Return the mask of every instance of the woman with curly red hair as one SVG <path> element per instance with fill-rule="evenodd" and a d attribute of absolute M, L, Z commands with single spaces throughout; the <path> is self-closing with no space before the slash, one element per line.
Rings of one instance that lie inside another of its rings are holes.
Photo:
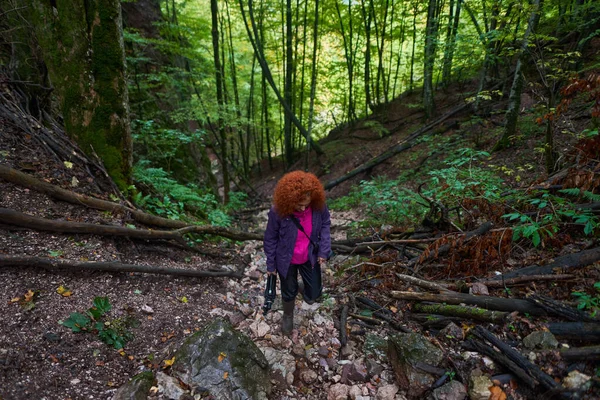
<path fill-rule="evenodd" d="M 295 298 L 299 290 L 307 303 L 312 304 L 322 294 L 321 265 L 325 263 L 331 251 L 330 224 L 330 215 L 325 202 L 325 192 L 322 184 L 315 175 L 301 171 L 293 171 L 283 176 L 275 186 L 273 204 L 268 215 L 268 222 L 264 237 L 264 248 L 267 258 L 267 272 L 274 275 L 277 271 L 280 278 L 284 313 L 281 326 L 282 333 L 288 335 L 292 332 Z M 303 284 L 299 289 L 298 273 L 301 275 Z"/>

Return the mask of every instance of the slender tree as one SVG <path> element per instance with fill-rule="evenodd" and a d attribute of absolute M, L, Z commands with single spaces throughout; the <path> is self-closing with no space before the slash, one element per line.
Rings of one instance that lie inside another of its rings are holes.
<path fill-rule="evenodd" d="M 513 82 L 509 97 L 509 102 L 505 118 L 505 124 L 502 136 L 493 147 L 493 151 L 497 151 L 509 147 L 510 143 L 510 137 L 514 136 L 516 132 L 522 90 L 523 86 L 522 67 L 529 42 L 529 38 L 536 28 L 539 21 L 540 11 L 542 4 L 542 0 L 535 0 L 533 4 L 527 28 L 522 39 L 521 45 L 515 68 Z"/>
<path fill-rule="evenodd" d="M 223 80 L 221 63 L 220 58 L 220 53 L 219 22 L 218 24 L 219 17 L 218 0 L 211 0 L 211 15 L 212 27 L 211 31 L 212 35 L 213 55 L 214 60 L 216 89 L 217 102 L 219 109 L 218 125 L 220 150 L 224 192 L 223 197 L 223 203 L 227 204 L 229 200 L 229 192 L 230 188 L 229 175 L 227 161 L 227 141 L 226 132 L 222 115 L 225 103 L 223 92 Z"/>
<path fill-rule="evenodd" d="M 435 107 L 433 81 L 434 67 L 438 26 L 438 0 L 429 0 L 427 18 L 425 37 L 424 66 L 423 100 L 424 111 L 426 120 L 435 116 Z"/>

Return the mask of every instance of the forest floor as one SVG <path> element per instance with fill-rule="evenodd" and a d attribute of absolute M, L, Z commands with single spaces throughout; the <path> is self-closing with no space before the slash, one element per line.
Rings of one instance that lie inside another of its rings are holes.
<path fill-rule="evenodd" d="M 446 350 L 443 368 L 453 373 L 447 374 L 468 386 L 474 370 L 497 377 L 508 370 L 481 356 L 465 355 L 458 337 L 438 336 L 439 326 L 410 318 L 412 302 L 391 298 L 390 290 L 418 290 L 414 285 L 396 279 L 395 272 L 406 273 L 407 255 L 394 248 L 357 257 L 339 254 L 325 268 L 326 300 L 312 307 L 298 300 L 295 332 L 290 339 L 280 336 L 277 326 L 281 315 L 277 305 L 265 320 L 262 315 L 265 261 L 260 241 L 247 241 L 240 245 L 221 240 L 206 240 L 204 254 L 167 243 L 95 235 L 51 233 L 5 225 L 0 220 L 0 256 L 50 257 L 57 260 L 100 261 L 192 270 L 239 271 L 244 278 L 184 278 L 152 274 L 90 271 L 48 270 L 37 267 L 3 267 L 0 282 L 3 289 L 0 300 L 0 399 L 108 399 L 133 375 L 145 369 L 168 372 L 166 361 L 176 345 L 217 316 L 227 317 L 262 348 L 272 348 L 292 356 L 288 363 L 279 359 L 292 377 L 275 377 L 274 399 L 311 399 L 344 398 L 344 393 L 353 398 L 403 399 L 406 389 L 398 387 L 389 359 L 368 342 L 375 337 L 385 338 L 396 331 L 389 325 L 361 321 L 354 296 L 367 296 L 394 313 L 394 320 L 408 330 L 427 334 L 438 347 Z M 410 104 L 417 103 L 417 96 L 396 100 L 369 123 L 336 130 L 321 142 L 326 154 L 318 158 L 310 156 L 307 167 L 325 182 L 337 178 L 401 141 L 422 117 Z M 333 188 L 328 194 L 333 198 L 344 195 L 359 181 L 380 176 L 395 177 L 404 171 L 414 171 L 413 189 L 426 178 L 427 165 L 443 165 L 445 155 L 464 146 L 488 150 L 498 137 L 501 105 L 493 104 L 487 110 L 489 118 L 472 118 L 461 113 L 444 122 L 444 128 L 430 137 L 445 146 L 432 149 L 428 140 Z M 474 247 L 465 248 L 445 239 L 457 249 L 421 267 L 415 276 L 431 281 L 444 277 L 446 283 L 491 278 L 500 267 L 506 271 L 529 265 L 550 263 L 555 257 L 598 246 L 597 239 L 559 233 L 556 240 L 537 248 L 516 246 L 501 260 L 474 256 Z M 81 163 L 63 163 L 26 131 L 6 120 L 0 120 L 0 164 L 26 173 L 38 179 L 69 190 L 107 200 L 114 199 L 100 177 L 92 177 Z M 95 210 L 59 201 L 38 192 L 0 179 L 0 207 L 54 220 L 147 228 L 133 221 L 129 215 Z M 526 187 L 546 180 L 542 156 L 535 151 L 543 142 L 543 132 L 532 123 L 534 115 L 523 116 L 523 135 L 516 139 L 514 148 L 494 154 L 481 164 L 504 178 L 506 187 Z M 489 287 L 491 296 L 522 298 L 532 291 L 572 304 L 572 291 L 593 293 L 592 285 L 600 280 L 600 266 L 595 263 L 574 271 L 568 280 L 523 282 L 508 289 Z M 108 314 L 112 324 L 134 334 L 120 351 L 102 342 L 94 332 L 75 334 L 59 323 L 75 312 L 84 312 L 92 306 L 95 297 L 107 297 L 112 307 Z M 519 314 L 499 323 L 479 323 L 533 359 L 529 351 L 522 348 L 522 339 L 531 332 L 542 330 L 550 318 L 535 318 Z M 597 381 L 594 359 L 566 361 L 553 352 L 538 352 L 534 363 L 557 382 L 562 382 L 570 371 L 578 371 Z M 243 223 L 256 232 L 264 228 L 266 207 L 276 181 L 285 171 L 276 165 L 271 171 L 264 162 L 261 175 L 253 181 L 264 209 Z M 361 210 L 332 211 L 333 240 L 346 240 L 351 224 L 363 218 Z M 544 392 L 543 388 L 527 389 L 515 376 L 503 382 L 492 382 L 513 399 L 534 398 Z M 436 100 L 441 114 L 462 99 L 471 88 L 459 88 Z M 340 344 L 340 305 L 350 305 L 349 340 L 345 347 Z M 557 138 L 557 149 L 566 160 L 576 142 L 575 136 L 562 135 Z M 564 116 L 564 128 L 575 132 L 587 121 Z M 591 343 L 581 336 L 578 340 L 559 340 L 564 347 Z M 464 333 L 473 327 L 474 321 L 453 319 Z M 598 398 L 597 387 L 580 393 L 581 398 Z M 522 109 L 533 109 L 534 101 L 525 94 Z M 360 374 L 360 365 L 366 366 L 366 373 Z M 151 398 L 164 398 L 159 391 Z M 379 233 L 381 227 L 372 227 L 372 232 Z M 295 167 L 305 169 L 302 160 Z M 357 371 L 347 371 L 350 363 Z"/>

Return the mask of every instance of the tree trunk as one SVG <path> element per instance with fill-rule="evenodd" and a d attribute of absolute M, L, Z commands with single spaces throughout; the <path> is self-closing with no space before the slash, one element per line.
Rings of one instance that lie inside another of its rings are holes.
<path fill-rule="evenodd" d="M 32 70 L 26 71 L 32 60 L 46 66 L 49 81 L 53 86 L 58 96 L 66 133 L 75 140 L 83 151 L 92 156 L 96 153 L 102 160 L 109 174 L 123 191 L 130 185 L 132 161 L 132 142 L 129 122 L 128 93 L 125 72 L 125 56 L 123 43 L 121 7 L 118 0 L 58 0 L 50 2 L 34 2 L 19 0 L 14 3 L 20 9 L 19 15 L 26 18 L 15 20 L 13 36 L 14 55 L 19 60 L 12 60 L 10 65 L 18 65 L 16 72 L 24 80 L 29 80 Z M 39 77 L 32 80 L 39 82 Z M 41 54 L 41 60 L 36 54 Z"/>
<path fill-rule="evenodd" d="M 227 159 L 227 142 L 226 133 L 222 116 L 224 103 L 223 90 L 223 80 L 220 57 L 218 19 L 218 0 L 211 0 L 211 13 L 212 27 L 211 31 L 212 35 L 213 52 L 215 72 L 217 101 L 219 108 L 218 127 L 221 158 L 221 163 L 223 182 L 223 203 L 227 205 L 230 186 Z"/>
<path fill-rule="evenodd" d="M 435 108 L 433 82 L 434 65 L 435 61 L 436 46 L 438 26 L 438 17 L 436 13 L 438 6 L 437 0 L 429 0 L 425 38 L 424 66 L 423 103 L 426 121 L 427 120 L 435 116 Z"/>
<path fill-rule="evenodd" d="M 442 80 L 446 86 L 450 83 L 452 68 L 454 51 L 456 46 L 456 38 L 458 31 L 458 27 L 460 19 L 460 15 L 462 0 L 457 0 L 456 9 L 453 16 L 452 9 L 452 4 L 451 2 L 448 26 L 448 33 L 446 43 L 446 47 L 444 55 Z"/>
<path fill-rule="evenodd" d="M 285 25 L 286 29 L 285 36 L 285 49 L 286 53 L 285 58 L 285 71 L 284 94 L 284 100 L 293 111 L 294 107 L 292 89 L 293 65 L 292 29 L 292 17 L 291 0 L 286 0 L 285 7 Z M 286 167 L 290 168 L 293 163 L 293 149 L 292 130 L 291 113 L 285 113 L 284 118 L 284 133 L 285 153 Z"/>
<path fill-rule="evenodd" d="M 523 79 L 521 70 L 528 44 L 530 35 L 535 31 L 539 20 L 539 13 L 542 4 L 542 0 L 535 0 L 526 31 L 522 40 L 520 51 L 515 69 L 513 81 L 509 97 L 509 103 L 507 111 L 505 115 L 505 127 L 501 137 L 494 146 L 492 151 L 497 151 L 509 147 L 510 143 L 510 138 L 516 134 L 517 124 L 520 106 L 523 83 Z"/>

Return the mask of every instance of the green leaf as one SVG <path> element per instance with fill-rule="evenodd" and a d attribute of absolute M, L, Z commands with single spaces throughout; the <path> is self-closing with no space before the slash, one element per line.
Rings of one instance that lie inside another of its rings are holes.
<path fill-rule="evenodd" d="M 112 306 L 109 301 L 108 297 L 95 297 L 93 303 L 96 308 L 103 314 L 109 311 L 112 307 Z"/>
<path fill-rule="evenodd" d="M 70 315 L 66 320 L 62 322 L 62 325 L 68 327 L 74 332 L 79 332 L 87 328 L 91 321 L 88 317 L 80 313 L 75 312 Z"/>
<path fill-rule="evenodd" d="M 363 309 L 365 310 L 361 310 L 360 315 L 368 317 L 372 317 L 373 313 L 373 311 L 371 310 Z"/>
<path fill-rule="evenodd" d="M 535 247 L 537 247 L 541 242 L 541 238 L 538 231 L 537 230 L 533 233 L 532 242 Z"/>

